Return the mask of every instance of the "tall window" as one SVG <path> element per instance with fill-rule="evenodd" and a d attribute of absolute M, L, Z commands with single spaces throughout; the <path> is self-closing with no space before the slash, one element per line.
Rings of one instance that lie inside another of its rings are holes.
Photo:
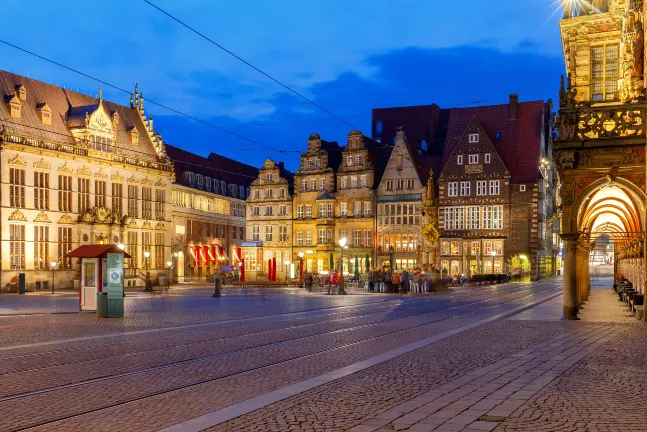
<path fill-rule="evenodd" d="M 164 257 L 164 233 L 155 233 L 155 247 L 154 249 L 155 261 L 154 265 L 158 268 L 164 268 L 165 264 Z"/>
<path fill-rule="evenodd" d="M 372 246 L 372 232 L 369 230 L 365 230 L 364 233 L 364 246 Z"/>
<path fill-rule="evenodd" d="M 297 232 L 297 245 L 298 247 L 302 247 L 303 245 L 303 232 Z"/>
<path fill-rule="evenodd" d="M 25 269 L 25 225 L 16 225 L 12 224 L 9 225 L 10 231 L 10 268 L 13 270 Z"/>
<path fill-rule="evenodd" d="M 320 191 L 325 191 L 326 187 L 326 179 L 324 178 L 320 178 L 320 188 L 319 186 Z"/>
<path fill-rule="evenodd" d="M 392 191 L 393 189 L 393 180 L 386 180 L 386 182 L 385 187 L 387 191 Z"/>
<path fill-rule="evenodd" d="M 591 48 L 591 97 L 592 101 L 607 101 L 616 100 L 618 96 L 619 58 L 619 45 L 605 45 Z"/>
<path fill-rule="evenodd" d="M 397 179 L 396 182 L 397 186 L 396 187 L 397 190 L 403 190 L 404 188 L 404 179 Z"/>
<path fill-rule="evenodd" d="M 23 208 L 25 207 L 25 170 L 10 168 L 10 207 Z"/>
<path fill-rule="evenodd" d="M 252 226 L 252 240 L 255 241 L 260 241 L 260 227 L 258 226 Z"/>
<path fill-rule="evenodd" d="M 95 207 L 106 207 L 106 201 L 107 185 L 105 181 L 95 180 Z"/>
<path fill-rule="evenodd" d="M 273 226 L 269 225 L 268 224 L 265 228 L 265 241 L 270 242 L 274 241 L 273 240 Z"/>
<path fill-rule="evenodd" d="M 315 179 L 311 179 L 310 182 L 310 191 L 316 191 L 317 189 L 317 180 Z"/>
<path fill-rule="evenodd" d="M 326 230 L 324 229 L 319 229 L 318 232 L 318 244 L 325 244 L 326 242 Z"/>
<path fill-rule="evenodd" d="M 469 196 L 470 194 L 470 182 L 461 182 L 461 196 Z"/>
<path fill-rule="evenodd" d="M 352 176 L 350 176 L 350 187 L 353 188 L 357 188 L 358 186 L 358 176 L 354 175 Z"/>
<path fill-rule="evenodd" d="M 34 268 L 37 269 L 44 270 L 49 268 L 49 227 L 45 226 L 34 226 Z"/>
<path fill-rule="evenodd" d="M 360 176 L 360 187 L 364 188 L 368 187 L 368 178 L 367 174 L 363 174 L 361 175 Z"/>
<path fill-rule="evenodd" d="M 305 208 L 305 217 L 307 218 L 311 218 L 312 216 L 312 205 L 306 205 Z"/>
<path fill-rule="evenodd" d="M 137 204 L 138 194 L 138 187 L 134 185 L 128 185 L 128 216 L 136 218 L 138 217 L 138 208 Z"/>
<path fill-rule="evenodd" d="M 135 231 L 129 231 L 127 235 L 128 246 L 127 252 L 131 255 L 132 259 L 132 267 L 137 268 L 138 260 L 137 250 L 138 248 L 138 233 Z"/>
<path fill-rule="evenodd" d="M 356 246 L 361 246 L 362 232 L 359 230 L 354 230 L 353 235 L 353 245 Z"/>
<path fill-rule="evenodd" d="M 500 181 L 498 180 L 491 180 L 489 184 L 490 188 L 490 190 L 489 194 L 492 195 L 499 195 L 500 193 Z"/>
<path fill-rule="evenodd" d="M 280 225 L 279 228 L 279 242 L 286 242 L 287 240 L 287 226 L 285 225 Z"/>
<path fill-rule="evenodd" d="M 370 217 L 371 215 L 371 202 L 364 202 L 364 216 L 366 217 Z"/>
<path fill-rule="evenodd" d="M 72 176 L 58 175 L 59 189 L 58 197 L 59 207 L 59 211 L 67 212 L 72 211 Z M 61 255 L 58 256 L 62 257 Z"/>
<path fill-rule="evenodd" d="M 151 233 L 149 232 L 142 232 L 142 251 L 145 252 L 151 252 Z M 144 266 L 148 265 L 150 269 L 152 267 L 152 263 L 149 261 L 147 264 L 145 261 L 146 259 L 144 255 L 144 260 L 141 262 L 145 265 Z M 150 261 L 150 256 L 149 259 Z"/>
<path fill-rule="evenodd" d="M 90 180 L 86 178 L 78 178 L 78 210 L 80 214 L 86 211 L 90 208 Z"/>
<path fill-rule="evenodd" d="M 302 180 L 301 183 L 301 191 L 303 192 L 307 191 L 307 180 Z"/>
<path fill-rule="evenodd" d="M 39 172 L 34 172 L 34 208 L 41 210 L 49 210 L 49 173 Z"/>
<path fill-rule="evenodd" d="M 326 217 L 326 204 L 319 204 L 319 212 L 318 214 L 320 218 L 322 217 Z"/>
<path fill-rule="evenodd" d="M 161 189 L 155 189 L 155 220 L 165 220 L 165 190 Z"/>
<path fill-rule="evenodd" d="M 458 182 L 450 182 L 448 185 L 448 196 L 458 196 Z"/>
<path fill-rule="evenodd" d="M 299 205 L 298 207 L 297 205 L 297 218 L 302 219 L 304 215 L 303 210 L 303 205 Z"/>
<path fill-rule="evenodd" d="M 152 219 L 152 210 L 151 206 L 152 196 L 152 189 L 148 187 L 142 187 L 142 218 L 147 219 Z"/>
<path fill-rule="evenodd" d="M 287 206 L 285 205 L 280 205 L 279 208 L 279 216 L 286 216 L 287 214 Z"/>
<path fill-rule="evenodd" d="M 477 195 L 487 195 L 487 181 L 477 181 Z"/>
<path fill-rule="evenodd" d="M 121 183 L 120 183 L 112 183 L 112 210 L 118 212 L 118 215 L 122 213 L 123 186 Z"/>
<path fill-rule="evenodd" d="M 353 216 L 356 217 L 360 217 L 362 214 L 362 203 L 358 201 L 355 201 L 353 204 Z"/>
<path fill-rule="evenodd" d="M 410 178 L 406 180 L 407 185 L 407 189 L 409 190 L 413 190 L 414 186 L 414 179 L 412 178 Z"/>
<path fill-rule="evenodd" d="M 307 233 L 306 231 L 306 246 L 312 246 L 312 232 L 308 231 Z"/>
<path fill-rule="evenodd" d="M 67 253 L 71 252 L 72 248 L 72 227 L 58 227 L 58 255 L 59 265 L 61 269 L 71 269 L 71 258 L 64 257 Z"/>

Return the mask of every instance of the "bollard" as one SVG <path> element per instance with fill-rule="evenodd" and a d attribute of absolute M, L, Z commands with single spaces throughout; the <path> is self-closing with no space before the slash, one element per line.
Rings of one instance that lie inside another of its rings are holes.
<path fill-rule="evenodd" d="M 221 297 L 221 282 L 220 278 L 215 278 L 215 291 L 212 297 Z"/>

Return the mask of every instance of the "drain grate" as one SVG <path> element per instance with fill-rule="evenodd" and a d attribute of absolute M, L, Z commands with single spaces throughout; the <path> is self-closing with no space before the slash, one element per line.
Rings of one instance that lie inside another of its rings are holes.
<path fill-rule="evenodd" d="M 493 416 L 486 415 L 482 416 L 478 419 L 479 421 L 494 422 L 504 422 L 507 418 L 508 417 L 498 416 Z"/>

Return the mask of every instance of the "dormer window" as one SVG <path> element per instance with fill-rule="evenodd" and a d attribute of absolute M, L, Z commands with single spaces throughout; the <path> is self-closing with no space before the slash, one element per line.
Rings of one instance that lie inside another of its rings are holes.
<path fill-rule="evenodd" d="M 46 100 L 45 103 L 37 105 L 37 110 L 40 115 L 41 119 L 41 122 L 46 125 L 51 125 L 52 112 Z"/>
<path fill-rule="evenodd" d="M 479 134 L 469 134 L 469 143 L 478 143 L 479 141 Z"/>
<path fill-rule="evenodd" d="M 20 100 L 25 101 L 26 99 L 26 88 L 22 84 L 18 86 L 16 86 L 16 92 Z"/>
<path fill-rule="evenodd" d="M 307 161 L 307 168 L 305 169 L 310 170 L 314 169 L 313 168 L 313 164 L 312 161 Z"/>
<path fill-rule="evenodd" d="M 128 134 L 129 140 L 131 144 L 138 144 L 138 140 L 139 134 L 136 128 L 134 127 L 130 127 L 129 130 Z"/>
<path fill-rule="evenodd" d="M 218 181 L 214 179 L 213 182 L 213 191 L 214 193 L 218 193 L 219 191 L 219 181 Z"/>
<path fill-rule="evenodd" d="M 242 186 L 238 186 L 238 194 L 239 198 L 245 198 L 244 193 L 244 187 Z"/>
<path fill-rule="evenodd" d="M 231 184 L 229 186 L 229 192 L 232 197 L 236 197 L 236 186 Z"/>
<path fill-rule="evenodd" d="M 353 158 L 352 156 L 348 156 L 347 159 L 347 166 L 353 166 Z"/>
<path fill-rule="evenodd" d="M 364 165 L 363 164 L 362 161 L 362 157 L 361 155 L 357 155 L 355 159 L 355 165 L 360 166 Z"/>
<path fill-rule="evenodd" d="M 195 174 L 192 172 L 185 172 L 185 178 L 189 185 L 193 186 L 195 181 Z"/>
<path fill-rule="evenodd" d="M 10 116 L 13 118 L 20 118 L 21 116 L 21 103 L 19 98 L 15 95 L 14 96 L 10 96 L 6 99 L 8 107 L 10 111 Z"/>
<path fill-rule="evenodd" d="M 272 173 L 268 173 L 266 176 L 266 180 L 269 182 L 273 182 L 273 175 Z"/>
<path fill-rule="evenodd" d="M 205 177 L 205 188 L 207 191 L 211 191 L 211 178 L 209 177 Z"/>
<path fill-rule="evenodd" d="M 204 177 L 202 175 L 198 174 L 196 177 L 197 182 L 197 186 L 202 189 L 204 185 Z"/>
<path fill-rule="evenodd" d="M 226 186 L 226 182 L 222 181 L 220 181 L 220 188 L 221 192 L 223 195 L 226 194 L 226 190 L 227 190 Z"/>

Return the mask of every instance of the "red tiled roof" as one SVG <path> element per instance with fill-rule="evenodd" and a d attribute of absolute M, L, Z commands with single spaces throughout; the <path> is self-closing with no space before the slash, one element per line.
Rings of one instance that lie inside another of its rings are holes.
<path fill-rule="evenodd" d="M 436 104 L 429 105 L 386 108 L 377 108 L 372 110 L 372 119 L 373 137 L 377 139 L 376 122 L 381 121 L 383 125 L 383 130 L 381 136 L 382 144 L 393 145 L 398 128 L 402 127 L 407 137 L 407 141 L 415 145 L 424 140 L 431 145 L 433 142 L 441 142 L 443 139 L 449 110 L 442 109 Z"/>
<path fill-rule="evenodd" d="M 68 253 L 65 257 L 74 258 L 102 258 L 106 257 L 108 253 L 118 253 L 123 254 L 125 258 L 131 258 L 131 256 L 117 246 L 112 244 L 107 245 L 97 244 L 93 244 L 91 245 L 83 245 Z"/>
<path fill-rule="evenodd" d="M 509 120 L 509 104 L 464 108 L 451 109 L 442 166 L 445 167 L 472 118 L 476 118 L 483 126 L 486 133 L 497 150 L 510 172 L 512 183 L 529 183 L 536 182 L 539 176 L 539 165 L 542 141 L 542 128 L 545 124 L 544 117 L 550 114 L 549 110 L 545 102 L 541 101 L 520 102 L 517 120 Z M 500 134 L 500 139 L 496 138 L 496 134 Z"/>

